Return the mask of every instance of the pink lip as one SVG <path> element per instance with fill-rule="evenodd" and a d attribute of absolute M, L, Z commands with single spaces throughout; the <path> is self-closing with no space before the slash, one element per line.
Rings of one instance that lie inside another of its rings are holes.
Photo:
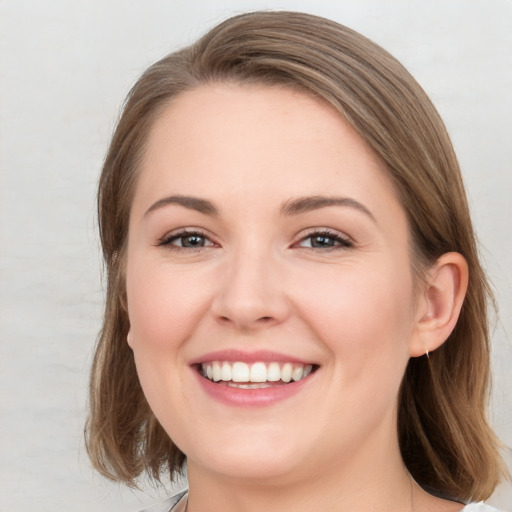
<path fill-rule="evenodd" d="M 313 364 L 313 363 L 285 354 L 272 351 L 262 350 L 249 352 L 233 349 L 226 350 L 223 350 L 211 352 L 194 359 L 189 362 L 190 365 L 195 365 L 215 361 L 229 361 L 233 362 L 238 361 L 249 363 L 262 362 L 288 362 L 300 364 Z"/>
<path fill-rule="evenodd" d="M 226 405 L 238 407 L 258 407 L 270 405 L 290 397 L 298 393 L 305 385 L 309 383 L 314 374 L 310 374 L 305 378 L 298 381 L 285 384 L 277 384 L 267 388 L 253 389 L 244 389 L 227 386 L 225 383 L 215 383 L 203 377 L 196 371 L 192 369 L 202 388 L 210 397 Z"/>

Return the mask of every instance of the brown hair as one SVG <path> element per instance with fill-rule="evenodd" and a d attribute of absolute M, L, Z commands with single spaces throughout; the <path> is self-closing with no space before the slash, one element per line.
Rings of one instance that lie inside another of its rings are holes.
<path fill-rule="evenodd" d="M 409 221 L 415 270 L 418 275 L 445 252 L 461 252 L 469 265 L 470 283 L 458 323 L 446 343 L 429 356 L 411 359 L 405 372 L 400 395 L 398 422 L 399 441 L 405 464 L 418 483 L 432 492 L 463 501 L 484 499 L 490 495 L 505 471 L 498 449 L 499 443 L 487 422 L 486 411 L 489 395 L 489 340 L 487 308 L 491 293 L 479 261 L 459 166 L 443 122 L 423 90 L 397 60 L 367 38 L 337 23 L 307 14 L 287 12 L 257 12 L 233 17 L 217 26 L 191 46 L 167 56 L 149 68 L 130 91 L 108 152 L 99 184 L 98 205 L 99 227 L 107 275 L 107 293 L 104 320 L 95 355 L 90 382 L 90 414 L 86 430 L 87 449 L 95 467 L 108 477 L 133 485 L 137 476 L 146 471 L 158 480 L 162 471 L 179 472 L 185 458 L 153 416 L 140 387 L 131 350 L 126 341 L 129 323 L 125 306 L 124 256 L 130 210 L 138 166 L 151 125 L 167 104 L 180 93 L 211 82 L 251 82 L 296 88 L 324 100 L 338 111 L 385 162 Z"/>

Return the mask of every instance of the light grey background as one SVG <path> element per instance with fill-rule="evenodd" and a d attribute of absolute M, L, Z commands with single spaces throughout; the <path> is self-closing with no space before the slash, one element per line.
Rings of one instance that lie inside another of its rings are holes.
<path fill-rule="evenodd" d="M 461 162 L 485 262 L 496 289 L 501 314 L 493 339 L 494 391 L 491 418 L 505 444 L 512 446 L 512 200 L 512 4 L 511 0 L 402 0 L 291 1 L 81 0 L 0 0 L 0 479 L 0 512 L 11 510 L 131 511 L 155 500 L 158 493 L 148 487 L 142 492 L 127 491 L 102 480 L 92 472 L 82 442 L 88 372 L 103 305 L 99 250 L 95 222 L 95 187 L 105 150 L 124 96 L 138 75 L 154 60 L 194 39 L 213 24 L 236 12 L 265 8 L 302 10 L 330 17 L 364 33 L 400 58 L 431 96 L 446 121 Z M 503 486 L 491 501 L 505 509 L 512 509 L 512 490 Z"/>

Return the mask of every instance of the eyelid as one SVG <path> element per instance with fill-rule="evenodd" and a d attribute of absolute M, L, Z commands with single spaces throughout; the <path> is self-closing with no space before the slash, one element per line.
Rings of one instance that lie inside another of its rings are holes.
<path fill-rule="evenodd" d="M 198 250 L 203 250 L 207 248 L 220 245 L 214 241 L 213 237 L 207 233 L 204 229 L 195 227 L 186 227 L 182 228 L 178 228 L 167 233 L 156 241 L 156 246 L 166 246 L 175 250 L 185 250 L 189 251 Z M 198 235 L 205 238 L 211 243 L 211 245 L 196 247 L 184 247 L 176 245 L 172 245 L 171 242 L 182 237 L 189 236 L 191 235 Z"/>
<path fill-rule="evenodd" d="M 341 243 L 335 246 L 322 248 L 302 247 L 306 249 L 327 251 L 325 250 L 348 249 L 355 245 L 355 241 L 349 236 L 335 229 L 324 227 L 315 227 L 299 233 L 297 242 L 293 242 L 293 246 L 296 246 L 305 240 L 314 236 L 324 235 L 336 240 Z"/>
<path fill-rule="evenodd" d="M 202 250 L 220 245 L 214 239 L 214 237 L 201 228 L 193 227 L 185 227 L 183 228 L 178 228 L 167 233 L 156 241 L 156 246 L 166 246 L 174 250 L 184 250 L 189 251 Z M 292 243 L 292 247 L 298 247 L 304 241 L 315 236 L 325 236 L 333 239 L 338 242 L 338 245 L 331 246 L 327 246 L 323 248 L 315 247 L 303 247 L 301 248 L 317 251 L 322 251 L 351 248 L 355 245 L 355 241 L 349 236 L 335 229 L 324 227 L 314 227 L 302 231 L 297 237 L 297 241 Z M 185 247 L 177 245 L 173 245 L 171 242 L 180 238 L 192 235 L 198 235 L 205 238 L 209 242 L 209 245 L 196 247 Z"/>

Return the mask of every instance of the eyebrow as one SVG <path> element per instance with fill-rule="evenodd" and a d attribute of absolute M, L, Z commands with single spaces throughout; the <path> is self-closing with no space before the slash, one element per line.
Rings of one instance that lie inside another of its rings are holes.
<path fill-rule="evenodd" d="M 332 206 L 351 207 L 365 214 L 376 223 L 376 220 L 372 213 L 363 204 L 352 198 L 333 196 L 335 197 L 319 196 L 306 196 L 286 201 L 281 208 L 281 214 L 287 216 L 298 215 L 319 209 Z M 199 197 L 180 195 L 174 195 L 160 199 L 152 204 L 145 213 L 145 216 L 153 211 L 171 204 L 176 204 L 189 209 L 197 211 L 206 215 L 215 216 L 219 216 L 219 209 L 210 201 Z"/>
<path fill-rule="evenodd" d="M 326 207 L 334 206 L 351 207 L 367 215 L 371 219 L 376 222 L 375 218 L 368 208 L 366 208 L 363 204 L 352 198 L 346 197 L 339 197 L 335 196 L 331 197 L 321 196 L 308 196 L 286 201 L 281 208 L 281 214 L 289 216 L 290 215 L 298 215 Z"/>
<path fill-rule="evenodd" d="M 189 209 L 195 210 L 201 213 L 212 216 L 219 216 L 219 210 L 215 207 L 213 203 L 205 199 L 191 196 L 177 195 L 173 195 L 160 199 L 151 205 L 144 215 L 146 216 L 151 212 L 168 205 L 175 204 L 182 206 Z"/>

